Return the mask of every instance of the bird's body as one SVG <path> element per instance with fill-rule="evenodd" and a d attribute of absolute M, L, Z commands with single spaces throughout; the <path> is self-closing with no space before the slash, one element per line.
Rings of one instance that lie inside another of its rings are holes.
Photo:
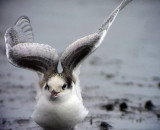
<path fill-rule="evenodd" d="M 96 32 L 92 34 L 79 39 L 70 45 L 63 53 L 59 59 L 59 57 L 55 49 L 48 45 L 44 44 L 34 43 L 33 33 L 29 18 L 25 16 L 20 17 L 14 26 L 8 29 L 5 34 L 6 50 L 7 60 L 8 58 L 9 62 L 18 67 L 25 68 L 35 71 L 39 77 L 39 92 L 37 98 L 37 103 L 34 111 L 32 117 L 37 124 L 46 129 L 57 130 L 69 130 L 75 127 L 78 123 L 82 122 L 89 112 L 86 109 L 83 104 L 83 100 L 81 94 L 81 90 L 79 80 L 79 67 L 82 61 L 89 55 L 97 49 L 100 45 L 120 10 L 121 10 L 132 0 L 123 0 L 121 4 L 114 10 L 108 18 Z M 60 73 L 58 70 L 58 64 L 60 64 L 63 70 Z"/>
<path fill-rule="evenodd" d="M 56 101 L 51 103 L 42 95 L 39 99 L 37 103 L 36 107 L 32 116 L 35 122 L 41 126 L 45 128 L 47 128 L 57 130 L 68 130 L 72 129 L 75 125 L 83 121 L 85 117 L 86 117 L 88 112 L 84 106 L 83 105 L 82 101 L 79 100 L 77 96 L 78 95 L 71 95 L 69 99 L 66 101 Z"/>
<path fill-rule="evenodd" d="M 44 94 L 43 93 L 38 96 L 36 107 L 32 115 L 32 117 L 35 121 L 38 124 L 44 127 L 44 128 L 56 130 L 68 130 L 72 129 L 75 125 L 83 121 L 86 116 L 87 116 L 88 112 L 84 106 L 82 100 L 81 96 L 79 96 L 80 92 L 80 88 L 77 87 L 79 87 L 77 83 L 77 86 L 72 89 L 72 91 L 70 95 L 64 96 L 61 98 L 55 99 L 52 101 L 48 100 Z"/>

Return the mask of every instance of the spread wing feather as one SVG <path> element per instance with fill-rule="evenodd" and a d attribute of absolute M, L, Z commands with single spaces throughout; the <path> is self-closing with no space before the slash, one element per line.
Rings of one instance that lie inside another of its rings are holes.
<path fill-rule="evenodd" d="M 8 29 L 5 34 L 6 50 L 6 54 L 9 61 L 14 65 L 19 67 L 26 68 L 39 72 L 44 73 L 51 70 L 57 71 L 57 67 L 59 59 L 58 55 L 55 49 L 48 45 L 36 43 L 33 43 L 33 34 L 32 29 L 29 18 L 25 16 L 21 16 L 23 17 L 20 17 L 14 26 Z"/>
<path fill-rule="evenodd" d="M 122 10 L 131 0 L 123 0 L 121 4 L 116 8 L 104 22 L 100 28 L 94 33 L 90 35 L 79 39 L 73 43 L 68 47 L 67 48 L 62 55 L 60 59 L 62 66 L 65 72 L 66 71 L 70 71 L 72 73 L 73 70 L 78 67 L 81 62 L 90 54 L 97 49 L 103 40 L 108 30 L 112 24 L 114 20 L 121 9 Z"/>

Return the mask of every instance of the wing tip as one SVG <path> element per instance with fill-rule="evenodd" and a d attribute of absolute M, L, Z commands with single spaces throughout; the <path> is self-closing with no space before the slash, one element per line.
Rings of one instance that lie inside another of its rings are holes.
<path fill-rule="evenodd" d="M 109 29 L 114 20 L 120 11 L 128 4 L 132 1 L 134 0 L 123 0 L 117 7 L 110 15 L 108 18 L 108 20 L 107 18 L 98 30 L 97 32 L 98 34 L 103 32 L 105 30 Z"/>
<path fill-rule="evenodd" d="M 128 4 L 132 1 L 134 0 L 123 0 L 120 5 L 119 8 L 121 10 Z"/>
<path fill-rule="evenodd" d="M 16 26 L 20 20 L 21 22 L 22 19 L 26 19 L 30 24 L 30 20 L 29 17 L 24 15 L 25 16 L 20 16 L 16 22 L 15 23 Z"/>

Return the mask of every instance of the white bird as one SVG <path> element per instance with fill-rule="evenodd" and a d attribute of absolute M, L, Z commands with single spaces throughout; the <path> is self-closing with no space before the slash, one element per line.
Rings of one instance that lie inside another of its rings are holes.
<path fill-rule="evenodd" d="M 65 50 L 60 58 L 59 57 L 55 49 L 48 45 L 44 44 L 34 43 L 32 29 L 29 18 L 25 16 L 20 17 L 14 26 L 8 29 L 5 34 L 6 52 L 7 58 L 11 64 L 18 67 L 30 69 L 37 72 L 39 76 L 39 87 L 40 85 L 39 93 L 37 97 L 37 103 L 34 111 L 32 115 L 33 118 L 36 123 L 45 129 L 60 130 L 70 130 L 75 127 L 78 123 L 82 122 L 88 113 L 87 109 L 84 107 L 82 98 L 81 94 L 81 90 L 79 82 L 79 66 L 84 59 L 90 54 L 97 49 L 103 40 L 107 32 L 120 10 L 124 8 L 131 0 L 123 0 L 121 4 L 115 9 L 96 32 L 92 34 L 79 39 L 73 43 Z M 60 63 L 63 69 L 63 72 L 58 72 L 57 67 Z"/>

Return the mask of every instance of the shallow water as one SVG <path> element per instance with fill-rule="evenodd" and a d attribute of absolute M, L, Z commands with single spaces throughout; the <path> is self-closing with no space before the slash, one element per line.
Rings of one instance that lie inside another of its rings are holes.
<path fill-rule="evenodd" d="M 151 0 L 134 0 L 118 16 L 113 24 L 100 48 L 85 60 L 81 68 L 81 79 L 82 93 L 85 105 L 90 112 L 86 120 L 77 126 L 76 130 L 99 130 L 101 121 L 104 121 L 110 124 L 114 130 L 160 130 L 160 122 L 158 114 L 160 114 L 160 89 L 158 84 L 160 83 L 160 63 L 159 58 L 160 46 L 159 42 L 160 38 L 159 22 L 160 18 L 160 2 L 157 0 L 149 1 Z M 19 16 L 26 15 L 30 18 L 33 28 L 36 42 L 51 44 L 60 53 L 71 43 L 77 39 L 96 31 L 96 30 L 113 9 L 119 4 L 119 0 L 110 1 L 100 0 L 77 1 L 73 0 L 69 1 L 54 1 L 49 0 L 45 1 L 40 0 L 30 1 L 22 1 L 18 0 L 10 1 L 1 0 L 0 5 L 0 76 L 0 129 L 4 130 L 8 129 L 19 130 L 40 130 L 41 128 L 34 123 L 30 117 L 33 111 L 35 104 L 35 99 L 37 83 L 38 79 L 35 73 L 30 71 L 17 68 L 9 64 L 4 54 L 5 50 L 4 45 L 4 40 L 3 36 L 5 31 L 8 27 L 12 26 Z M 147 111 L 144 107 L 144 105 L 147 100 L 151 100 L 156 107 L 153 111 Z M 127 103 L 128 107 L 127 112 L 123 112 L 119 110 L 119 105 L 123 102 Z M 114 108 L 111 112 L 101 107 L 109 103 L 114 104 Z"/>

